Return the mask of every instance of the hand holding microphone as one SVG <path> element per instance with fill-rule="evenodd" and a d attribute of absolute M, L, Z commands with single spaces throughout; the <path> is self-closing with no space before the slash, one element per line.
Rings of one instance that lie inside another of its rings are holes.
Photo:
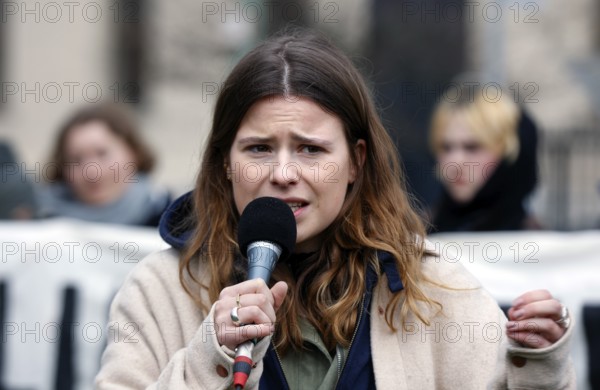
<path fill-rule="evenodd" d="M 257 338 L 262 338 L 272 334 L 276 320 L 276 312 L 285 297 L 288 288 L 286 282 L 279 282 L 270 289 L 263 280 L 249 280 L 223 289 L 221 293 L 215 309 L 215 322 L 222 325 L 218 326 L 217 338 L 218 342 L 232 350 L 245 341 Z M 240 324 L 235 324 L 231 318 L 231 312 L 235 306 Z M 239 326 L 243 324 L 252 324 L 252 326 Z"/>
<path fill-rule="evenodd" d="M 244 388 L 252 366 L 252 351 L 256 340 L 273 333 L 276 320 L 276 311 L 280 307 L 287 292 L 287 285 L 283 282 L 279 282 L 269 289 L 267 283 L 278 260 L 285 258 L 293 251 L 296 239 L 296 224 L 294 215 L 289 206 L 278 198 L 257 198 L 248 204 L 241 215 L 238 227 L 238 241 L 241 252 L 248 258 L 248 281 L 223 289 L 215 308 L 215 320 L 220 324 L 226 324 L 218 328 L 217 337 L 220 344 L 236 350 L 236 357 L 234 365 L 234 385 L 240 389 Z M 232 324 L 233 329 L 227 324 Z M 248 326 L 242 324 L 253 324 Z"/>

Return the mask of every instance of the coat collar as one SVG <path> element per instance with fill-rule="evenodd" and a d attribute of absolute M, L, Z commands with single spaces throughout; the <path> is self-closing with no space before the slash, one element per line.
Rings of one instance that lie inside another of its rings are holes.
<path fill-rule="evenodd" d="M 398 270 L 396 265 L 395 258 L 388 252 L 382 251 L 378 251 L 377 256 L 381 266 L 387 278 L 389 290 L 393 293 L 397 292 L 403 289 L 403 284 Z"/>

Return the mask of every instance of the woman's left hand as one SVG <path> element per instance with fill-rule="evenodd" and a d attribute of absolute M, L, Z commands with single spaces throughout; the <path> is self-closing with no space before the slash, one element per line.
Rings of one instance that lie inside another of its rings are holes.
<path fill-rule="evenodd" d="M 563 317 L 566 312 L 563 305 L 557 300 L 546 290 L 534 290 L 525 293 L 513 301 L 513 305 L 508 311 L 507 336 L 524 346 L 532 348 L 543 348 L 552 345 L 564 335 L 569 324 L 569 320 Z"/>

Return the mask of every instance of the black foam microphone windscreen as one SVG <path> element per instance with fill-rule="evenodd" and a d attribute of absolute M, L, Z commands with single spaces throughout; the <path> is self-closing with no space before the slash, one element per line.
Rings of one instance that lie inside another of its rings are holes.
<path fill-rule="evenodd" d="M 282 251 L 280 260 L 284 259 L 292 253 L 296 242 L 296 223 L 294 215 L 291 209 L 286 203 L 279 199 L 272 197 L 263 197 L 252 200 L 245 208 L 240 218 L 238 226 L 238 242 L 242 255 L 247 256 L 248 245 L 254 242 L 262 241 L 266 241 L 274 243 L 280 246 Z"/>

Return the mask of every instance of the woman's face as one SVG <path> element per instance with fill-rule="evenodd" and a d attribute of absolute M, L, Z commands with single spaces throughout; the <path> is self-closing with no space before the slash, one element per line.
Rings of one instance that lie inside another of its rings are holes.
<path fill-rule="evenodd" d="M 134 174 L 136 170 L 136 166 L 134 154 L 124 139 L 114 134 L 103 121 L 92 121 L 71 128 L 66 138 L 64 150 L 67 165 L 64 169 L 66 179 L 78 199 L 85 203 L 96 205 L 106 204 L 116 200 L 123 194 L 128 184 L 135 180 Z"/>
<path fill-rule="evenodd" d="M 257 198 L 267 196 L 279 198 L 288 204 L 294 213 L 297 225 L 297 252 L 316 251 L 321 243 L 320 235 L 337 217 L 343 204 L 348 186 L 356 180 L 357 170 L 352 161 L 342 122 L 339 118 L 326 112 L 313 101 L 301 98 L 292 100 L 281 97 L 273 97 L 260 100 L 251 107 L 242 121 L 232 145 L 227 162 L 231 176 L 234 200 L 240 214 L 249 202 Z M 365 144 L 361 139 L 353 149 L 361 162 L 364 157 Z"/>
<path fill-rule="evenodd" d="M 462 113 L 456 113 L 451 118 L 441 136 L 441 146 L 437 156 L 440 179 L 450 195 L 456 202 L 466 203 L 472 200 L 494 171 L 501 159 L 501 152 L 490 148 L 481 143 L 468 125 Z"/>

